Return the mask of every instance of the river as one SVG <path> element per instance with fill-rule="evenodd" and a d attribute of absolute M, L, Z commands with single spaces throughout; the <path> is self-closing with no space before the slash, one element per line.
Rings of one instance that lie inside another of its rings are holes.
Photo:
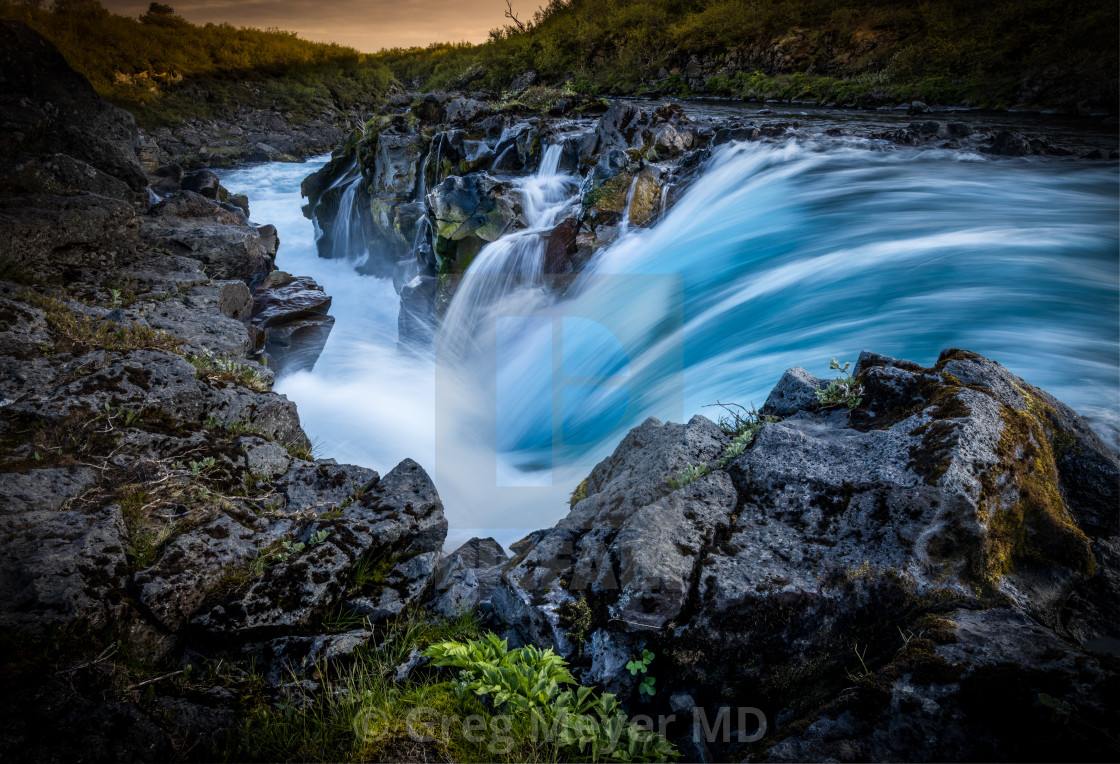
<path fill-rule="evenodd" d="M 988 356 L 1077 409 L 1113 447 L 1120 444 L 1120 277 L 1117 163 L 1074 159 L 1001 159 L 955 150 L 870 150 L 866 140 L 821 142 L 811 136 L 781 144 L 744 144 L 721 147 L 700 178 L 652 229 L 632 228 L 588 265 L 585 276 L 571 286 L 532 281 L 517 288 L 481 272 L 461 287 L 448 315 L 461 319 L 442 329 L 433 355 L 397 349 L 398 298 L 390 280 L 356 274 L 353 259 L 319 259 L 313 225 L 301 215 L 300 181 L 324 163 L 324 156 L 299 164 L 272 163 L 221 171 L 223 186 L 250 197 L 253 221 L 277 225 L 281 242 L 277 267 L 316 279 L 333 298 L 334 329 L 314 370 L 282 376 L 276 388 L 294 400 L 318 455 L 387 471 L 407 456 L 429 469 L 444 502 L 451 527 L 448 549 L 475 535 L 492 535 L 506 545 L 532 530 L 552 525 L 568 511 L 568 495 L 627 430 L 650 415 L 679 421 L 718 401 L 760 406 L 784 370 L 797 364 L 826 377 L 830 358 L 854 361 L 863 349 L 930 364 L 944 347 L 962 347 Z M 552 202 L 574 192 L 573 180 L 547 173 L 518 183 L 535 188 L 543 221 Z M 500 240 L 478 256 L 499 273 L 515 245 Z"/>

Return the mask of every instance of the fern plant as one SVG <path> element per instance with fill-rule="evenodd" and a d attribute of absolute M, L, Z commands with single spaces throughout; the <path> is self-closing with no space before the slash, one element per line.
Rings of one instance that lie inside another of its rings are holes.
<path fill-rule="evenodd" d="M 453 687 L 460 697 L 469 692 L 489 700 L 500 713 L 528 714 L 536 728 L 551 731 L 553 741 L 565 758 L 576 760 L 625 762 L 662 761 L 679 757 L 676 748 L 659 734 L 630 721 L 622 711 L 615 697 L 608 693 L 598 696 L 592 688 L 580 686 L 571 674 L 565 661 L 551 650 L 530 646 L 509 650 L 506 642 L 490 632 L 480 639 L 466 642 L 444 642 L 432 645 L 424 653 L 434 665 L 461 669 Z"/>

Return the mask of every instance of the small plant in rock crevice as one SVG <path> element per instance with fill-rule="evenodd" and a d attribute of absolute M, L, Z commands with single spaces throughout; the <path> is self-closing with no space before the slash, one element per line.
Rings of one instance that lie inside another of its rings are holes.
<path fill-rule="evenodd" d="M 744 407 L 738 404 L 726 404 L 718 402 L 710 405 L 721 407 L 728 413 L 720 417 L 718 424 L 725 433 L 731 436 L 732 440 L 715 463 L 715 468 L 722 470 L 727 468 L 733 460 L 745 452 L 764 425 L 780 421 L 775 417 L 759 414 L 757 410 Z M 711 473 L 713 469 L 705 462 L 688 465 L 685 469 L 670 476 L 666 482 L 670 490 L 678 490 Z"/>
<path fill-rule="evenodd" d="M 231 382 L 245 387 L 255 392 L 267 392 L 269 387 L 258 365 L 254 363 L 241 363 L 232 359 L 219 357 L 209 350 L 205 350 L 200 354 L 187 355 L 187 360 L 195 367 L 198 378 L 211 382 Z"/>
<path fill-rule="evenodd" d="M 844 406 L 849 409 L 857 408 L 862 401 L 863 388 L 848 371 L 851 366 L 849 361 L 841 365 L 834 357 L 830 362 L 830 369 L 839 372 L 838 376 L 826 387 L 818 389 L 816 393 L 818 403 L 825 408 Z"/>
<path fill-rule="evenodd" d="M 656 694 L 655 679 L 653 676 L 648 674 L 649 665 L 655 657 L 655 653 L 647 649 L 643 649 L 642 654 L 639 658 L 632 660 L 627 663 L 626 667 L 632 676 L 636 676 L 640 673 L 645 675 L 639 685 L 639 696 L 644 695 L 654 696 Z"/>
<path fill-rule="evenodd" d="M 678 490 L 711 473 L 711 469 L 705 461 L 700 463 L 688 465 L 685 469 L 678 472 L 669 477 L 666 482 L 670 490 Z"/>
<path fill-rule="evenodd" d="M 615 697 L 607 693 L 598 696 L 592 688 L 578 685 L 562 658 L 549 649 L 543 650 L 532 645 L 509 651 L 506 641 L 490 633 L 479 639 L 466 642 L 444 642 L 433 645 L 423 654 L 431 659 L 434 666 L 460 668 L 457 680 L 450 683 L 457 697 L 475 696 L 487 700 L 500 713 L 530 722 L 534 730 L 547 730 L 553 758 L 599 761 L 665 761 L 680 756 L 675 747 L 661 735 L 627 719 Z"/>

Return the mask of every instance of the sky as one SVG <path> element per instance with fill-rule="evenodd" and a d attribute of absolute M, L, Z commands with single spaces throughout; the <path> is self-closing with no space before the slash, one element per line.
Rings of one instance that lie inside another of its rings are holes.
<path fill-rule="evenodd" d="M 407 47 L 445 41 L 483 42 L 491 29 L 505 24 L 505 0 L 162 0 L 189 21 L 200 24 L 210 22 L 262 28 L 276 27 L 297 32 L 301 38 L 315 41 L 336 42 L 368 53 L 391 47 Z M 149 1 L 119 0 L 101 0 L 104 6 L 117 14 L 138 16 L 148 8 Z M 513 7 L 522 18 L 531 16 L 538 3 L 531 0 L 514 0 Z"/>

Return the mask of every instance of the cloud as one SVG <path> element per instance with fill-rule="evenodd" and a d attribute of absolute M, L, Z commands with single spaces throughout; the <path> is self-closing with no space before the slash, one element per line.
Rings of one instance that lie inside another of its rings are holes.
<path fill-rule="evenodd" d="M 275 27 L 295 31 L 304 39 L 343 44 L 368 52 L 390 47 L 406 47 L 442 41 L 461 41 L 480 42 L 486 39 L 490 29 L 504 25 L 505 0 L 168 0 L 178 13 L 194 23 L 229 23 L 236 26 Z M 133 0 L 102 0 L 104 5 L 115 13 L 136 16 L 144 12 L 150 3 Z M 530 3 L 515 3 L 515 7 L 525 4 L 524 16 L 536 7 Z"/>

